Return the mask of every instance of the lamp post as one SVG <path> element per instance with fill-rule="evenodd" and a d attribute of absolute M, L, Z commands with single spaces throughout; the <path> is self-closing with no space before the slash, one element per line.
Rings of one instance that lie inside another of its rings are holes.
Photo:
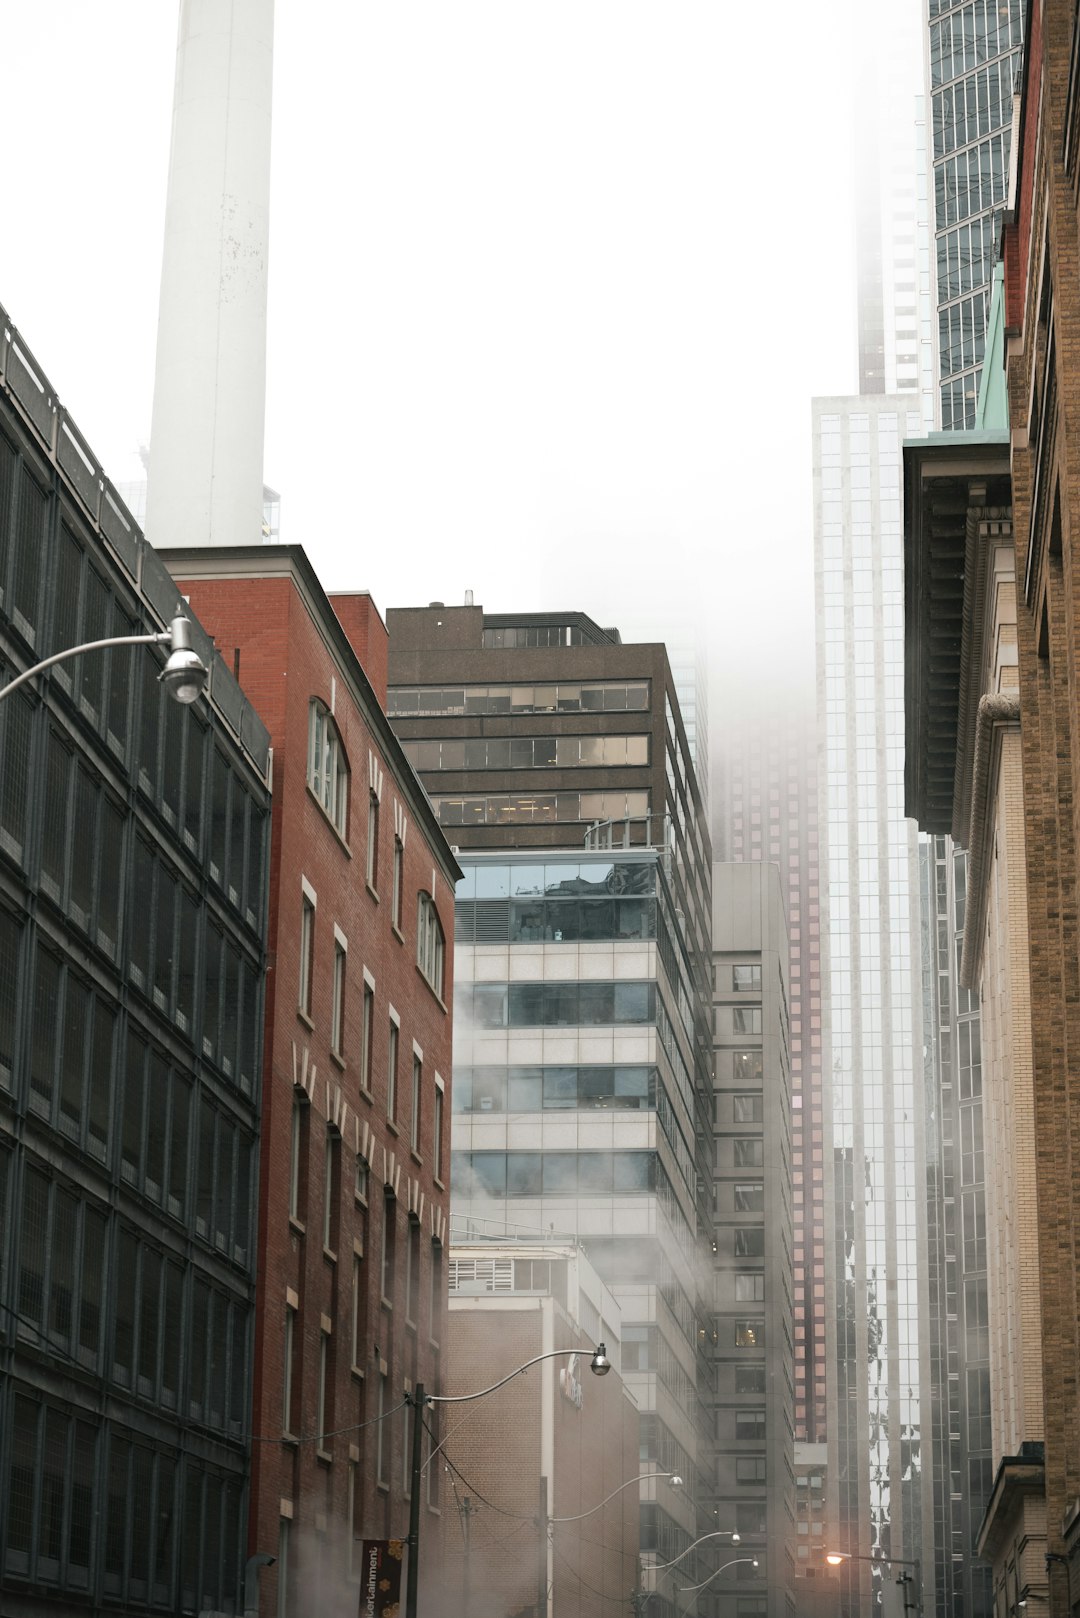
<path fill-rule="evenodd" d="M 143 635 L 109 637 L 82 644 L 51 655 L 18 675 L 0 689 L 0 701 L 41 672 L 53 665 L 87 652 L 129 645 L 151 644 L 167 645 L 170 649 L 170 655 L 159 677 L 174 700 L 184 705 L 192 704 L 204 690 L 208 677 L 208 670 L 192 646 L 191 622 L 184 614 L 177 613 L 167 630 Z"/>
<path fill-rule="evenodd" d="M 663 1564 L 652 1564 L 650 1570 L 654 1574 L 661 1574 L 671 1569 L 704 1542 L 719 1537 L 730 1537 L 732 1546 L 737 1547 L 741 1541 L 739 1530 L 714 1530 L 702 1535 L 685 1548 L 678 1556 Z M 639 1582 L 638 1588 L 631 1592 L 630 1601 L 635 1618 L 639 1618 L 644 1611 L 648 1601 L 656 1592 L 656 1583 L 651 1590 L 646 1591 Z"/>
<path fill-rule="evenodd" d="M 825 1560 L 830 1566 L 839 1567 L 848 1562 L 867 1562 L 878 1565 L 913 1570 L 899 1573 L 895 1582 L 903 1591 L 903 1607 L 905 1614 L 910 1611 L 916 1612 L 917 1618 L 922 1618 L 923 1606 L 921 1564 L 918 1558 L 911 1559 L 829 1551 L 825 1555 Z M 914 1586 L 914 1602 L 908 1602 L 909 1586 Z"/>
<path fill-rule="evenodd" d="M 414 1413 L 410 1475 L 411 1485 L 405 1618 L 417 1618 L 419 1566 L 420 1503 L 423 1411 L 428 1404 L 453 1404 L 469 1402 L 488 1396 L 538 1363 L 557 1357 L 572 1357 L 581 1351 L 574 1349 L 558 1349 L 540 1354 L 518 1366 L 488 1387 L 465 1395 L 426 1395 L 423 1383 L 418 1383 L 410 1400 Z M 600 1342 L 590 1358 L 590 1369 L 594 1375 L 604 1376 L 611 1370 L 611 1363 L 607 1356 L 605 1344 Z M 546 1542 L 545 1501 L 541 1509 L 542 1544 Z"/>
<path fill-rule="evenodd" d="M 741 1564 L 750 1563 L 756 1568 L 759 1564 L 757 1558 L 749 1557 L 737 1557 L 727 1562 L 715 1570 L 708 1578 L 693 1586 L 676 1587 L 677 1597 L 684 1597 L 695 1593 L 701 1590 L 730 1568 Z M 682 1618 L 684 1618 L 689 1609 L 688 1605 L 682 1608 Z"/>

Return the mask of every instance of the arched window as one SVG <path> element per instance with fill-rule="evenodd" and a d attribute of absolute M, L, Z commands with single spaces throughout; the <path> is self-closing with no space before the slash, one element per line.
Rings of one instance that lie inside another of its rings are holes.
<path fill-rule="evenodd" d="M 421 891 L 418 904 L 417 963 L 423 975 L 439 997 L 443 999 L 443 983 L 445 946 L 443 930 L 432 895 Z"/>
<path fill-rule="evenodd" d="M 343 838 L 347 833 L 349 789 L 349 768 L 341 738 L 330 712 L 319 699 L 312 699 L 309 710 L 308 785 Z"/>

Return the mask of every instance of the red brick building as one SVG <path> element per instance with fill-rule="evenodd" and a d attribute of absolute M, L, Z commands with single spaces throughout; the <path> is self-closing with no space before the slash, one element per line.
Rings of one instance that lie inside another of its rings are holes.
<path fill-rule="evenodd" d="M 273 807 L 259 1221 L 250 1550 L 277 1556 L 262 1577 L 262 1616 L 356 1611 L 360 1538 L 407 1535 L 411 1425 L 405 1398 L 417 1381 L 438 1389 L 446 1313 L 444 1245 L 448 1207 L 453 909 L 457 865 L 385 717 L 386 631 L 368 596 L 327 597 L 301 548 L 278 546 L 166 552 L 168 565 L 270 731 L 273 754 Z M 438 1466 L 425 1470 L 425 1514 L 438 1508 Z M 438 1543 L 421 1519 L 421 1545 Z"/>

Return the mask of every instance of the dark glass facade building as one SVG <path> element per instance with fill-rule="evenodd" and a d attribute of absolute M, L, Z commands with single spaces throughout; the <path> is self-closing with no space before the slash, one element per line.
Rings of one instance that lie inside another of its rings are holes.
<path fill-rule="evenodd" d="M 103 649 L 60 664 L 0 703 L 0 1488 L 0 1577 L 5 1613 L 240 1611 L 243 1607 L 256 1228 L 254 1219 L 265 943 L 269 755 L 265 730 L 196 623 L 195 646 L 212 670 L 208 694 L 189 709 L 174 705 L 158 680 L 165 654 L 147 646 Z M 156 632 L 177 611 L 177 588 L 133 524 L 17 333 L 4 321 L 0 357 L 0 676 L 4 681 L 57 651 L 106 637 Z"/>
<path fill-rule="evenodd" d="M 1009 167 L 1014 90 L 1020 67 L 1023 24 L 1022 0 L 928 0 L 932 176 L 938 322 L 940 424 L 945 431 L 975 427 L 978 384 L 982 366 L 991 278 L 998 254 Z"/>

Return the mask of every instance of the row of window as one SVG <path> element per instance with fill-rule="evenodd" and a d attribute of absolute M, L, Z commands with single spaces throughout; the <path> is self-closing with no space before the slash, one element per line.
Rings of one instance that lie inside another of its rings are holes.
<path fill-rule="evenodd" d="M 243 1479 L 199 1466 L 196 1459 L 130 1439 L 113 1426 L 77 1416 L 32 1396 L 13 1392 L 7 1423 L 9 1433 L 3 1566 L 7 1578 L 84 1593 L 97 1605 L 101 1599 L 170 1612 L 234 1609 L 242 1597 L 243 1535 Z"/>
<path fill-rule="evenodd" d="M 1013 89 L 1018 66 L 1018 56 L 1007 56 L 939 91 L 933 98 L 933 129 L 934 157 L 939 158 L 978 139 L 1001 129 L 1012 120 Z"/>
<path fill-rule="evenodd" d="M 460 1029 L 495 1029 L 512 1027 L 646 1025 L 655 1022 L 657 1001 L 655 982 L 606 982 L 574 981 L 570 982 L 480 983 L 458 985 L 455 991 L 455 1013 Z"/>
<path fill-rule="evenodd" d="M 1000 215 L 996 212 L 985 214 L 940 235 L 937 240 L 937 279 L 938 301 L 942 303 L 962 295 L 971 294 L 989 283 L 996 259 L 997 243 L 1000 237 Z"/>
<path fill-rule="evenodd" d="M 13 1284 L 15 1304 L 0 1334 L 26 1342 L 36 1353 L 54 1353 L 183 1418 L 239 1438 L 245 1428 L 248 1391 L 247 1303 L 219 1292 L 182 1263 L 142 1240 L 132 1229 L 27 1164 L 12 1222 L 17 1258 Z M 0 1157 L 0 1194 L 8 1162 Z"/>
<path fill-rule="evenodd" d="M 934 89 L 964 74 L 970 73 L 989 60 L 1021 45 L 1023 33 L 1022 0 L 970 0 L 961 9 L 935 22 L 930 32 L 930 60 L 931 84 Z"/>
<path fill-rule="evenodd" d="M 420 772 L 460 770 L 505 770 L 509 769 L 648 766 L 651 739 L 646 735 L 572 735 L 547 737 L 403 740 L 402 748 L 410 763 Z"/>
<path fill-rule="evenodd" d="M 491 684 L 448 687 L 397 687 L 388 692 L 388 714 L 393 718 L 424 717 L 450 715 L 644 711 L 649 705 L 649 681 L 627 682 L 618 681 L 572 682 L 561 681 L 549 684 Z"/>
<path fill-rule="evenodd" d="M 332 1051 L 341 1063 L 358 1055 L 361 1089 L 370 1092 L 374 1035 L 374 981 L 365 970 L 359 1053 L 348 1050 L 346 1004 L 349 992 L 348 939 L 335 924 L 333 931 L 333 962 L 331 978 L 330 1041 Z M 422 891 L 417 898 L 416 966 L 441 1002 L 445 986 L 445 941 L 441 922 L 432 895 Z M 298 1010 L 309 1023 L 312 1019 L 314 986 L 316 982 L 316 935 L 317 895 L 305 878 L 302 891 L 300 931 Z M 398 1019 L 392 1015 L 390 1036 L 392 1059 L 388 1064 L 388 1094 L 391 1099 L 389 1116 L 394 1119 L 396 1110 Z"/>
<path fill-rule="evenodd" d="M 182 1070 L 104 995 L 39 941 L 31 984 L 30 969 L 20 976 L 18 924 L 0 909 L 0 1086 L 17 1089 L 15 1013 L 23 1005 L 26 1027 L 19 1037 L 25 1045 L 26 1106 L 81 1150 L 117 1171 L 122 1182 L 188 1228 L 230 1261 L 246 1267 L 250 1249 L 252 1138 L 248 1131 L 196 1087 L 189 1074 Z"/>
<path fill-rule="evenodd" d="M 507 862 L 485 858 L 466 861 L 456 892 L 457 901 L 509 899 L 530 899 L 567 900 L 653 894 L 656 890 L 656 858 L 575 858 L 562 857 L 546 861 Z"/>
<path fill-rule="evenodd" d="M 482 628 L 482 649 L 518 649 L 556 647 L 587 644 L 593 637 L 587 637 L 579 625 L 530 624 Z"/>
<path fill-rule="evenodd" d="M 990 138 L 937 164 L 934 171 L 936 217 L 939 228 L 950 228 L 971 217 L 1004 205 L 1009 137 L 1007 132 Z"/>
<path fill-rule="evenodd" d="M 634 1109 L 655 1109 L 657 1094 L 657 1070 L 647 1066 L 490 1066 L 454 1068 L 453 1105 L 454 1113 L 477 1113 L 534 1112 L 543 1110 Z"/>
<path fill-rule="evenodd" d="M 653 1151 L 580 1152 L 540 1151 L 479 1151 L 451 1153 L 451 1171 L 455 1190 L 467 1198 L 481 1193 L 494 1197 L 647 1193 L 658 1189 L 661 1177 L 666 1178 Z"/>
<path fill-rule="evenodd" d="M 462 943 L 577 942 L 595 940 L 650 940 L 656 937 L 656 899 L 641 898 L 621 899 L 586 899 L 560 898 L 543 900 L 458 900 L 455 907 L 455 938 Z"/>
<path fill-rule="evenodd" d="M 648 791 L 609 791 L 573 792 L 495 793 L 477 796 L 434 795 L 431 800 L 440 824 L 445 827 L 531 823 L 598 822 L 646 819 L 650 811 L 650 795 Z"/>
<path fill-rule="evenodd" d="M 201 715 L 171 701 L 159 681 L 160 655 L 143 646 L 104 649 L 55 666 L 50 680 L 59 700 L 95 729 L 114 758 L 132 774 L 178 842 L 205 868 L 226 898 L 253 927 L 261 926 L 265 814 L 217 746 Z M 122 608 L 67 523 L 60 522 L 54 560 L 48 533 L 51 500 L 24 463 L 17 470 L 13 446 L 0 434 L 0 607 L 28 644 L 41 654 L 113 635 L 131 635 L 143 630 Z M 102 889 L 92 869 L 97 814 L 122 814 L 83 767 L 28 694 L 19 693 L 0 707 L 0 846 L 26 869 L 30 803 L 41 804 L 43 886 L 57 902 L 66 903 L 69 884 Z M 63 870 L 65 853 L 75 844 L 70 873 Z M 51 634 L 43 630 L 51 606 Z"/>

